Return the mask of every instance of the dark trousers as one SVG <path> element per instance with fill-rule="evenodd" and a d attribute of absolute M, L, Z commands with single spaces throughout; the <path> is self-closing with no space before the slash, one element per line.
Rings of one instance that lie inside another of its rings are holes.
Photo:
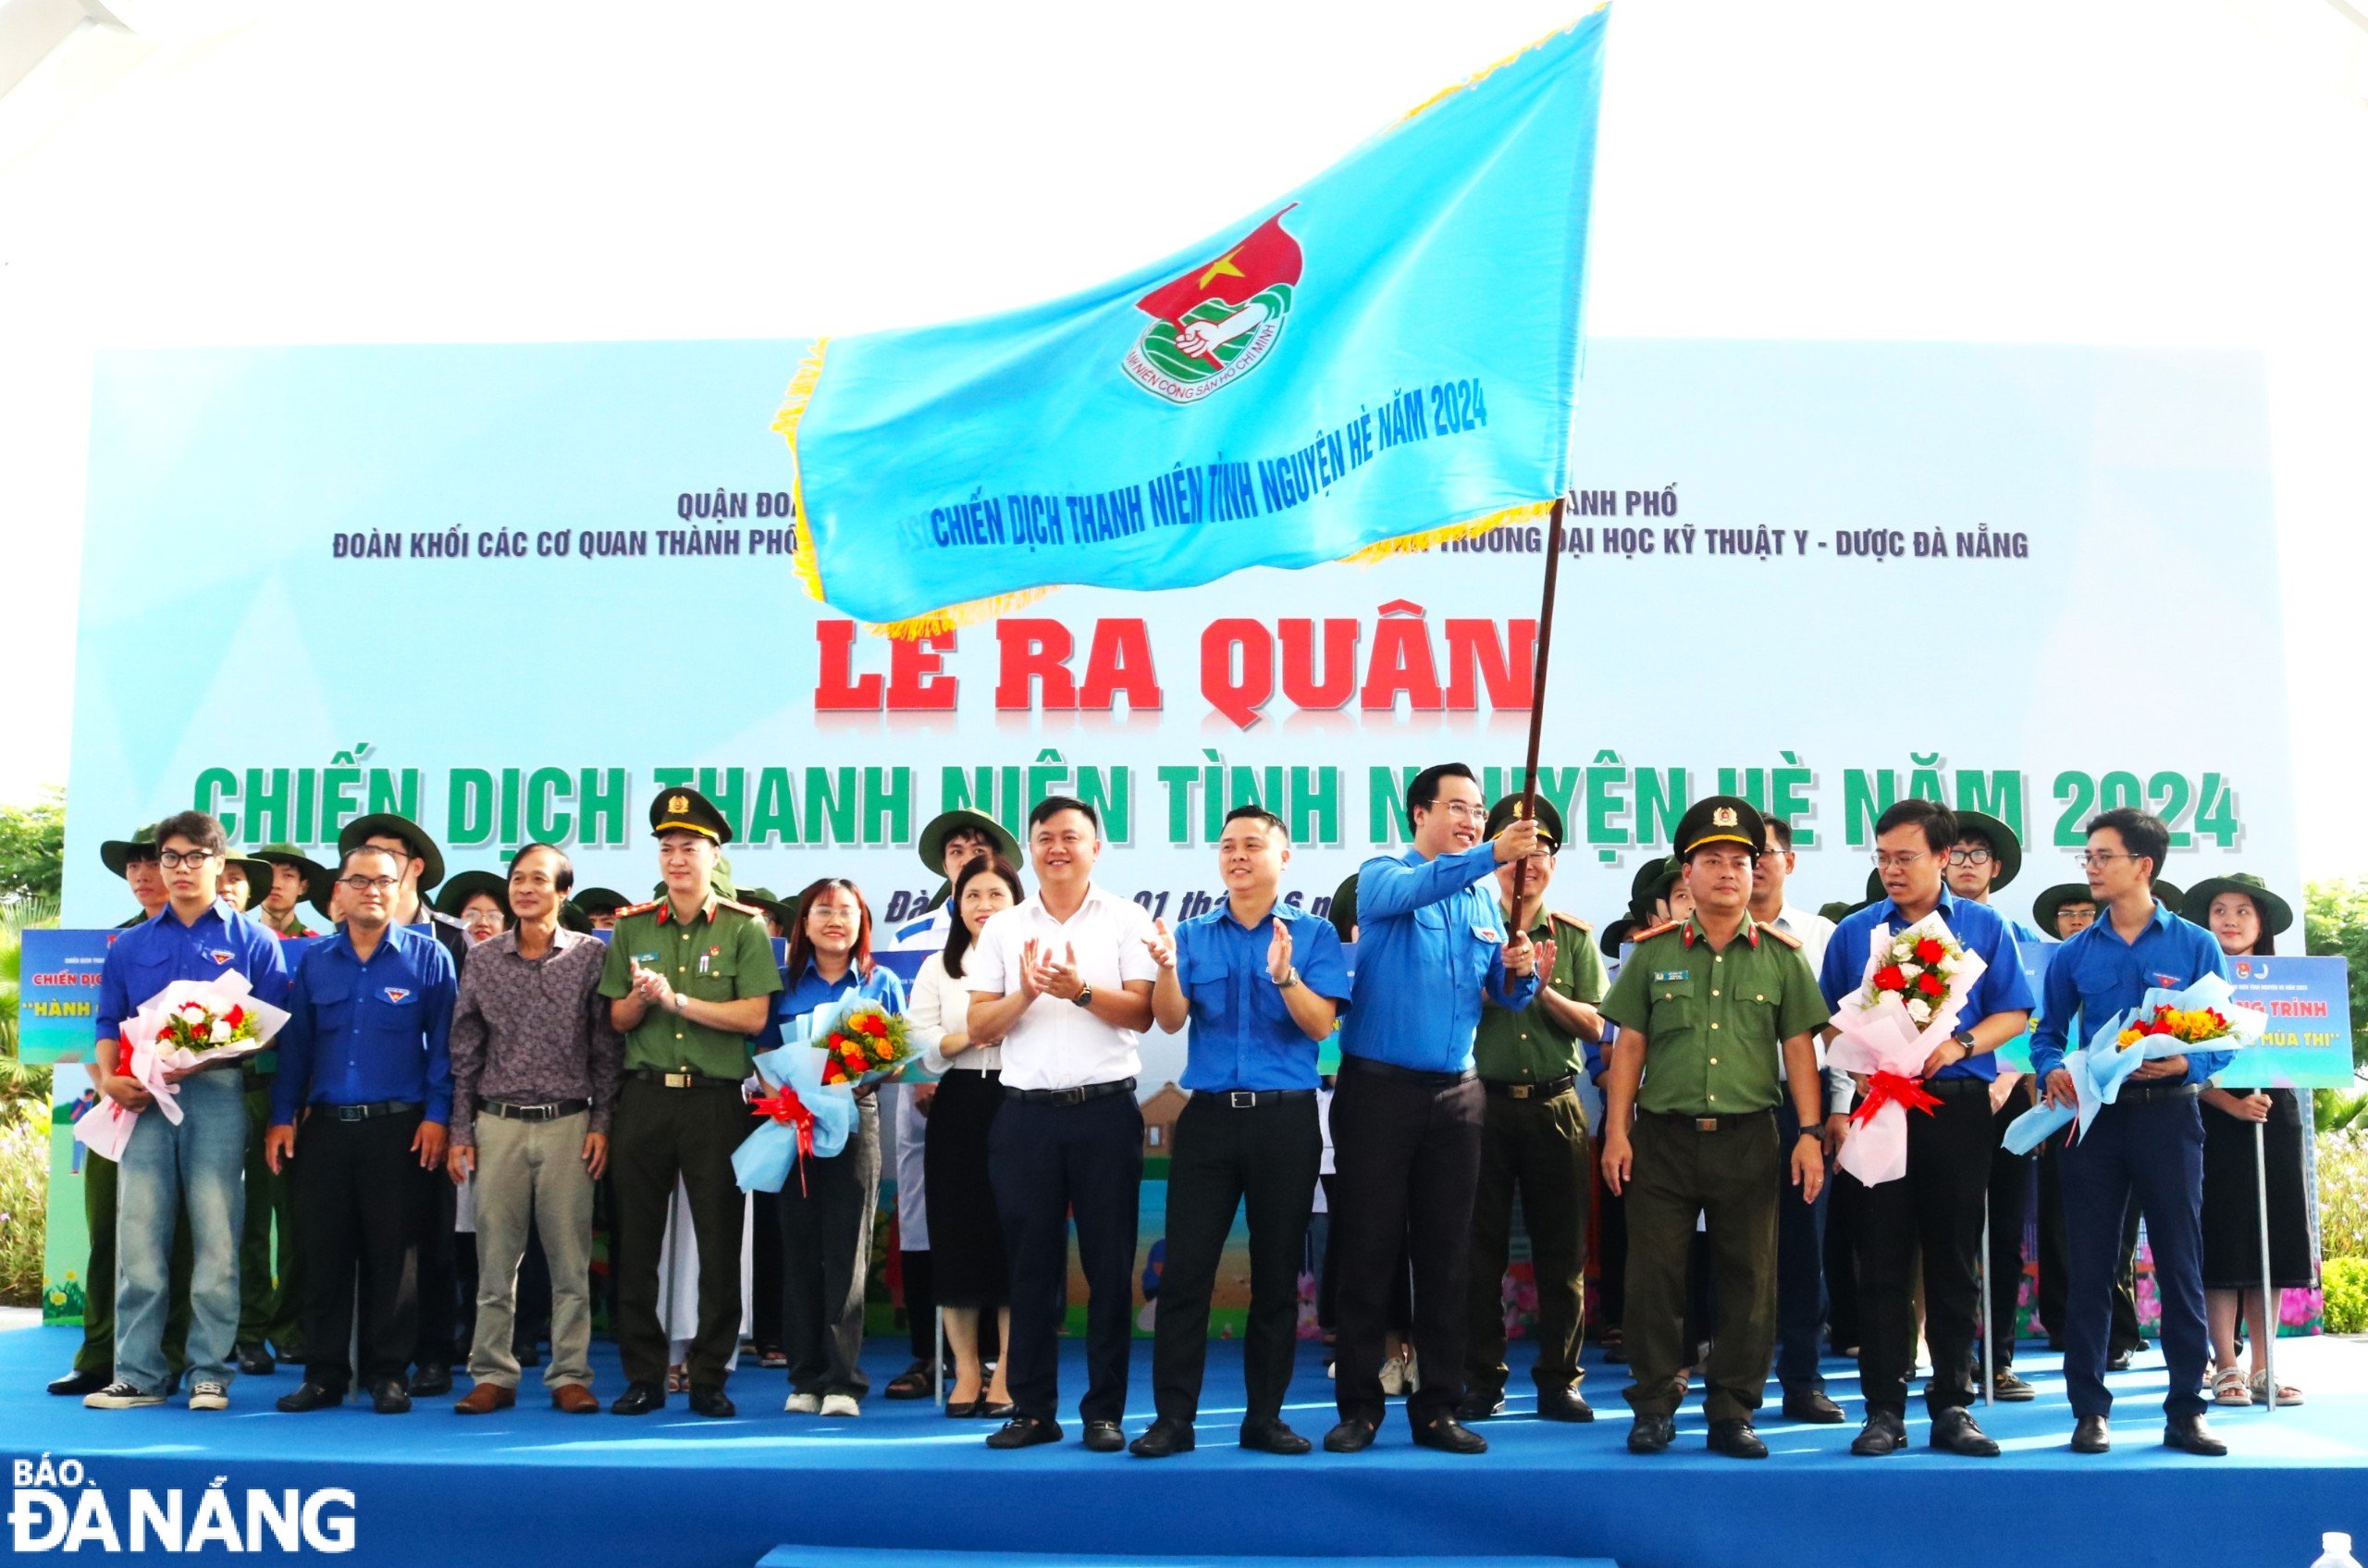
<path fill-rule="evenodd" d="M 1862 1390 L 1868 1411 L 1904 1416 L 1916 1342 L 1915 1270 L 1921 1253 L 1926 1336 L 1934 1371 L 1926 1398 L 1930 1413 L 1970 1405 L 1973 1397 L 1972 1359 L 1978 1326 L 1982 1210 L 1996 1138 L 1985 1083 L 1976 1079 L 1928 1084 L 1941 1098 L 1932 1112 L 1907 1111 L 1907 1172 L 1898 1179 L 1866 1187 L 1846 1172 L 1840 1179 L 1854 1187 L 1858 1222 L 1856 1251 L 1862 1336 L 1858 1360 Z"/>
<path fill-rule="evenodd" d="M 466 1359 L 468 1345 L 460 1336 L 461 1274 L 457 1241 L 457 1190 L 443 1168 L 418 1170 L 414 1158 L 413 1178 L 420 1188 L 415 1208 L 419 1228 L 416 1341 L 412 1359 L 419 1367 L 447 1367 Z"/>
<path fill-rule="evenodd" d="M 1606 1340 L 1622 1337 L 1624 1317 L 1626 1266 L 1628 1245 L 1625 1197 L 1610 1190 L 1603 1180 L 1600 1166 L 1600 1141 L 1595 1146 L 1590 1177 L 1594 1191 L 1597 1228 L 1597 1257 L 1598 1295 L 1595 1328 L 1597 1340 Z"/>
<path fill-rule="evenodd" d="M 423 1120 L 420 1111 L 342 1123 L 315 1111 L 300 1122 L 291 1177 L 306 1259 L 305 1380 L 342 1393 L 354 1380 L 349 1355 L 357 1290 L 360 1303 L 360 1377 L 364 1386 L 404 1379 L 419 1337 L 418 1262 L 425 1186 L 412 1142 Z"/>
<path fill-rule="evenodd" d="M 1591 1148 L 1578 1095 L 1570 1090 L 1550 1098 L 1521 1099 L 1489 1093 L 1485 1101 L 1467 1289 L 1466 1395 L 1492 1403 L 1502 1393 L 1509 1373 L 1501 1282 L 1509 1262 L 1513 1204 L 1518 1196 L 1530 1241 L 1537 1304 L 1532 1379 L 1540 1391 L 1571 1389 L 1584 1378 L 1578 1362 L 1582 1328 L 1587 1188 Z"/>
<path fill-rule="evenodd" d="M 760 1191 L 747 1194 L 753 1212 L 750 1227 L 750 1338 L 759 1350 L 779 1350 L 783 1343 L 783 1312 L 784 1282 L 783 1266 L 783 1234 L 779 1193 Z"/>
<path fill-rule="evenodd" d="M 1314 1095 L 1234 1109 L 1221 1092 L 1193 1093 L 1176 1122 L 1166 1192 L 1166 1255 L 1154 1326 L 1153 1386 L 1158 1416 L 1190 1423 L 1195 1416 L 1204 1374 L 1210 1306 L 1224 1249 L 1238 1209 L 1247 1205 L 1252 1299 L 1243 1337 L 1248 1422 L 1279 1419 L 1296 1353 L 1298 1278 L 1321 1160 L 1322 1138 Z"/>
<path fill-rule="evenodd" d="M 1821 1189 L 1814 1202 L 1780 1201 L 1778 1207 L 1777 1273 L 1777 1345 L 1774 1372 L 1786 1395 L 1823 1392 L 1825 1387 L 1819 1365 L 1828 1306 L 1825 1263 L 1825 1237 L 1829 1191 Z M 1779 1148 L 1792 1150 L 1801 1130 L 1797 1112 L 1788 1097 L 1777 1106 Z M 1779 1196 L 1786 1201 L 1797 1195 L 1789 1190 Z"/>
<path fill-rule="evenodd" d="M 843 1150 L 833 1157 L 800 1158 L 780 1194 L 778 1219 L 783 1288 L 781 1320 L 790 1386 L 797 1394 L 864 1396 L 870 1386 L 859 1360 L 863 1341 L 865 1289 L 881 1174 L 880 1122 L 876 1095 L 858 1100 L 859 1117 Z"/>
<path fill-rule="evenodd" d="M 2085 1136 L 2059 1154 L 2066 1223 L 2069 1273 L 2064 1365 L 2072 1406 L 2077 1415 L 2109 1414 L 2113 1399 L 2103 1381 L 2109 1344 L 2112 1290 L 2125 1224 L 2132 1209 L 2141 1212 L 2151 1241 L 2162 1317 L 2161 1339 L 2170 1382 L 2164 1409 L 2173 1418 L 2202 1414 L 2208 1343 L 2202 1272 L 2202 1125 L 2197 1098 L 2132 1099 L 2127 1090 L 2121 1102 L 2103 1107 Z"/>
<path fill-rule="evenodd" d="M 1344 1060 L 1331 1110 L 1338 1203 L 1333 1216 L 1337 1274 L 1336 1401 L 1340 1417 L 1379 1425 L 1385 1414 L 1380 1377 L 1391 1274 L 1403 1246 L 1412 1270 L 1413 1346 L 1420 1366 L 1420 1385 L 1407 1399 L 1408 1418 L 1418 1430 L 1456 1411 L 1463 1395 L 1471 1229 L 1480 1157 L 1483 1093 L 1476 1077 L 1447 1084 L 1368 1070 L 1354 1057 Z"/>
<path fill-rule="evenodd" d="M 1854 1352 L 1862 1345 L 1864 1330 L 1860 1310 L 1861 1294 L 1858 1284 L 1856 1253 L 1858 1229 L 1856 1200 L 1863 1189 L 1855 1184 L 1833 1179 L 1823 1194 L 1827 1214 L 1823 1253 L 1829 1342 L 1835 1353 Z"/>
<path fill-rule="evenodd" d="M 81 1175 L 89 1252 L 84 1276 L 83 1339 L 72 1364 L 76 1372 L 112 1372 L 114 1363 L 115 1292 L 117 1271 L 117 1165 L 85 1148 Z M 193 1243 L 185 1213 L 176 1225 L 174 1243 L 168 1258 L 167 1311 L 162 1342 L 169 1371 L 178 1378 L 186 1365 L 186 1344 L 192 1319 L 191 1283 L 193 1268 Z"/>
<path fill-rule="evenodd" d="M 2020 1290 L 2024 1274 L 2023 1241 L 2033 1180 L 2033 1155 L 2015 1155 L 2000 1142 L 1993 1153 L 1988 1191 L 1989 1248 L 1984 1276 L 1989 1294 L 1992 1366 L 2001 1373 L 2011 1368 L 2016 1349 Z M 2002 1141 L 2007 1125 L 2034 1105 L 2034 1076 L 2026 1073 L 2008 1093 L 2005 1103 L 1993 1116 L 1993 1134 Z"/>
<path fill-rule="evenodd" d="M 935 1303 L 931 1250 L 910 1251 L 899 1249 L 898 1264 L 909 1344 L 915 1362 L 928 1364 L 936 1354 Z"/>
<path fill-rule="evenodd" d="M 659 1266 L 667 1218 L 678 1179 L 686 1192 L 697 1260 L 697 1325 L 685 1359 L 688 1379 L 693 1388 L 722 1388 L 738 1341 L 742 1310 L 740 1273 L 744 1202 L 731 1162 L 732 1154 L 754 1124 L 740 1093 L 726 1086 L 673 1089 L 630 1078 L 623 1086 L 611 1130 L 611 1170 L 616 1204 L 616 1334 L 626 1380 L 663 1387 L 670 1358 L 669 1338 L 659 1315 Z"/>
<path fill-rule="evenodd" d="M 303 1254 L 295 1222 L 292 1189 L 286 1173 L 272 1174 L 262 1147 L 270 1119 L 270 1090 L 267 1080 L 263 1087 L 249 1087 L 243 1095 L 250 1127 L 244 1174 L 246 1198 L 240 1247 L 240 1308 L 236 1341 L 241 1345 L 275 1344 L 287 1355 L 301 1347 L 301 1317 L 304 1298 Z"/>
<path fill-rule="evenodd" d="M 2066 1343 L 2069 1271 L 2067 1231 L 2059 1152 L 2063 1145 L 2061 1136 L 2048 1141 L 2038 1150 L 2039 1250 L 2038 1303 L 2041 1319 L 2052 1342 Z M 2115 1356 L 2137 1350 L 2144 1342 L 2136 1304 L 2135 1268 L 2140 1220 L 2139 1210 L 2132 1204 L 2123 1217 L 2119 1260 L 2113 1279 L 2108 1352 Z"/>
<path fill-rule="evenodd" d="M 1629 1241 L 1625 1339 L 1634 1380 L 1625 1395 L 1637 1415 L 1673 1416 L 1686 1391 L 1681 1372 L 1695 1357 L 1686 1325 L 1688 1260 L 1697 1216 L 1705 1217 L 1718 1314 L 1706 1376 L 1705 1413 L 1710 1420 L 1748 1419 L 1762 1401 L 1774 1347 L 1777 1208 L 1781 1198 L 1800 1202 L 1784 1179 L 1775 1117 L 1770 1114 L 1729 1119 L 1714 1132 L 1653 1115 L 1639 1115 L 1632 1133 L 1633 1170 L 1626 1188 Z"/>
<path fill-rule="evenodd" d="M 1049 1420 L 1057 1416 L 1057 1338 L 1065 1314 L 1068 1222 L 1074 1216 L 1079 1261 L 1087 1286 L 1087 1390 L 1078 1406 L 1082 1420 L 1118 1422 L 1124 1414 L 1132 1325 L 1133 1282 L 1143 1148 L 1142 1118 L 1133 1095 L 1123 1091 L 1068 1105 L 1007 1099 L 989 1131 L 990 1171 L 1010 1266 L 1010 1335 L 1005 1350 L 1007 1378 L 1018 1414 Z"/>
<path fill-rule="evenodd" d="M 1324 1241 L 1317 1288 L 1317 1321 L 1328 1337 L 1338 1338 L 1338 1252 L 1331 1220 L 1341 1199 L 1337 1174 L 1324 1174 L 1318 1179 L 1326 1201 L 1325 1214 L 1311 1218 L 1312 1234 L 1321 1222 Z M 1401 1336 L 1411 1336 L 1413 1322 L 1411 1269 L 1402 1237 L 1397 1260 L 1390 1271 L 1386 1321 L 1388 1331 Z"/>

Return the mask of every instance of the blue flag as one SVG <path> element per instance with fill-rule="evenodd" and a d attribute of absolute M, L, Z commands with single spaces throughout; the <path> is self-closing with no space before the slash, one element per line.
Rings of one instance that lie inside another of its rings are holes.
<path fill-rule="evenodd" d="M 1566 488 L 1606 13 L 1602 9 L 1429 101 L 1313 179 L 1186 252 L 1072 298 L 972 322 L 819 340 L 798 366 L 775 425 L 795 452 L 799 573 L 809 591 L 849 615 L 911 636 L 994 616 L 1065 583 L 1144 590 L 1197 585 L 1248 565 L 1293 567 L 1405 549 L 1542 516 Z"/>

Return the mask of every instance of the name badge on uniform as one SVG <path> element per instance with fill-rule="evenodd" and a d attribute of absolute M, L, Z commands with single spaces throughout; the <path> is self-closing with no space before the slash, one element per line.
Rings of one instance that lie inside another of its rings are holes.
<path fill-rule="evenodd" d="M 391 1004 L 401 1005 L 413 994 L 407 988 L 387 987 L 383 992 L 385 998 Z"/>
<path fill-rule="evenodd" d="M 1685 969 L 1654 971 L 1652 978 L 1655 983 L 1669 982 L 1684 982 L 1690 980 L 1690 970 Z"/>
<path fill-rule="evenodd" d="M 659 959 L 660 955 L 655 952 L 632 954 L 633 962 L 645 965 L 655 964 Z"/>

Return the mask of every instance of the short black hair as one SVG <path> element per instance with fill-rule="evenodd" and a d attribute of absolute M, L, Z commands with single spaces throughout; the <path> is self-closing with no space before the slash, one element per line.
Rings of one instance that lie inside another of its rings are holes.
<path fill-rule="evenodd" d="M 154 842 L 159 855 L 167 840 L 179 837 L 203 849 L 227 855 L 228 841 L 221 822 L 213 815 L 192 809 L 175 814 L 158 821 L 154 831 Z"/>
<path fill-rule="evenodd" d="M 1947 807 L 1921 798 L 1900 800 L 1882 812 L 1876 824 L 1876 833 L 1878 837 L 1902 827 L 1920 826 L 1929 848 L 1937 855 L 1943 856 L 1957 843 L 1959 833 L 1955 815 Z"/>
<path fill-rule="evenodd" d="M 146 840 L 135 839 L 129 844 L 124 857 L 127 865 L 134 863 L 156 863 L 161 858 L 160 837 L 152 827 L 147 830 L 150 835 Z"/>
<path fill-rule="evenodd" d="M 385 846 L 364 841 L 356 844 L 341 855 L 338 869 L 340 879 L 356 858 L 366 855 L 384 856 L 398 864 L 399 878 L 403 869 L 404 858 Z"/>
<path fill-rule="evenodd" d="M 541 841 L 529 841 L 513 854 L 511 864 L 513 873 L 519 862 L 531 852 L 537 850 L 547 851 L 556 858 L 557 865 L 552 877 L 552 884 L 555 891 L 563 895 L 571 892 L 574 881 L 571 858 L 558 846 Z"/>
<path fill-rule="evenodd" d="M 1468 766 L 1459 761 L 1434 765 L 1420 772 L 1409 784 L 1406 796 L 1408 829 L 1412 830 L 1414 811 L 1434 804 L 1437 797 L 1441 782 L 1449 777 L 1459 777 L 1478 784 L 1475 776 Z"/>
<path fill-rule="evenodd" d="M 1030 830 L 1065 811 L 1076 811 L 1083 814 L 1093 826 L 1098 839 L 1101 827 L 1098 816 L 1091 806 L 1079 798 L 1065 796 L 1048 796 L 1029 813 L 1028 823 Z"/>
<path fill-rule="evenodd" d="M 1223 822 L 1228 825 L 1235 821 L 1247 819 L 1260 821 L 1271 831 L 1288 841 L 1290 836 L 1289 829 L 1281 817 L 1265 808 L 1252 804 L 1246 804 L 1234 808 L 1227 813 Z"/>
<path fill-rule="evenodd" d="M 1975 825 L 1960 822 L 1956 836 L 1956 842 L 1973 841 L 1990 849 L 1994 855 L 1999 847 L 1988 832 Z"/>
<path fill-rule="evenodd" d="M 1789 852 L 1794 848 L 1794 831 L 1787 821 L 1772 816 L 1763 816 L 1763 821 L 1766 832 L 1766 852 Z"/>
<path fill-rule="evenodd" d="M 2169 846 L 2169 827 L 2160 817 L 2128 807 L 2105 810 L 2090 820 L 2084 832 L 2090 836 L 2103 829 L 2116 831 L 2127 852 L 2152 860 L 2152 877 L 2160 877 Z"/>

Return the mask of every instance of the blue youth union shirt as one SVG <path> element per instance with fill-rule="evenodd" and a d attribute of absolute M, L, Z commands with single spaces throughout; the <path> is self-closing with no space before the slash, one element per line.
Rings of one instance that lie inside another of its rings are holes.
<path fill-rule="evenodd" d="M 276 935 L 218 899 L 186 925 L 168 905 L 155 916 L 115 937 L 104 959 L 95 1022 L 95 1039 L 117 1039 L 123 1022 L 175 981 L 218 982 L 233 972 L 244 978 L 258 1002 L 280 1006 L 289 990 L 286 964 Z"/>
<path fill-rule="evenodd" d="M 1943 885 L 1936 912 L 1966 949 L 1981 957 L 1988 968 L 1974 985 L 1957 1022 L 1960 1029 L 1969 1029 L 1985 1018 L 2003 1011 L 2035 1011 L 2039 1004 L 2022 969 L 2016 937 L 2007 920 L 1988 906 L 1957 897 Z M 1829 1008 L 1836 1009 L 1863 987 L 1872 932 L 1879 924 L 1897 930 L 1909 923 L 1889 897 L 1842 920 L 1827 945 L 1819 982 Z M 1995 1052 L 1987 1052 L 1943 1068 L 1937 1079 L 1972 1078 L 1994 1081 L 1999 1069 Z"/>
<path fill-rule="evenodd" d="M 810 957 L 801 974 L 793 978 L 784 973 L 784 987 L 777 998 L 774 1013 L 751 1043 L 757 1052 L 777 1048 L 787 1041 L 790 1024 L 817 1007 L 839 1000 L 852 992 L 879 1004 L 888 1014 L 901 1016 L 906 1005 L 902 979 L 883 965 L 875 966 L 868 976 L 852 968 L 837 981 L 824 980 Z"/>
<path fill-rule="evenodd" d="M 2109 911 L 2101 911 L 2098 920 L 2063 943 L 2054 954 L 2046 977 L 2043 1018 L 2034 1033 L 2031 1050 L 2034 1070 L 2042 1078 L 2061 1066 L 2069 1031 L 2076 1027 L 2084 1031 L 2140 1005 L 2147 989 L 2179 989 L 2211 973 L 2232 979 L 2228 962 L 2211 932 L 2172 913 L 2158 901 L 2153 914 L 2134 943 L 2124 939 L 2113 926 Z M 2189 1051 L 2187 1082 L 2201 1084 L 2227 1066 L 2233 1052 Z"/>
<path fill-rule="evenodd" d="M 1284 994 L 1266 970 L 1274 919 L 1283 920 L 1290 934 L 1293 962 L 1302 985 L 1345 1007 L 1351 994 L 1344 951 L 1331 922 L 1279 901 L 1252 926 L 1244 927 L 1233 915 L 1227 899 L 1207 913 L 1182 922 L 1176 934 L 1177 978 L 1190 1006 L 1185 1069 L 1179 1086 L 1191 1092 L 1313 1090 L 1318 1086 L 1318 1042 L 1309 1038 L 1289 1015 Z"/>
<path fill-rule="evenodd" d="M 1426 861 L 1418 851 L 1370 859 L 1361 869 L 1357 891 L 1359 950 L 1351 1003 L 1341 1034 L 1341 1053 L 1420 1071 L 1469 1071 L 1484 990 L 1508 1010 L 1524 1008 L 1536 991 L 1535 975 L 1511 979 L 1503 968 L 1501 948 L 1508 936 L 1492 890 L 1481 887 L 1497 867 L 1493 844 L 1485 840 L 1469 849 Z"/>
<path fill-rule="evenodd" d="M 281 1056 L 273 1093 L 273 1125 L 292 1125 L 303 1105 L 362 1105 L 398 1100 L 426 1105 L 426 1121 L 446 1123 L 452 1095 L 448 1036 L 458 986 L 452 959 L 437 937 L 422 928 L 388 926 L 366 962 L 358 957 L 346 927 L 342 925 L 301 957 L 289 994 L 290 1023 L 278 1038 Z"/>

